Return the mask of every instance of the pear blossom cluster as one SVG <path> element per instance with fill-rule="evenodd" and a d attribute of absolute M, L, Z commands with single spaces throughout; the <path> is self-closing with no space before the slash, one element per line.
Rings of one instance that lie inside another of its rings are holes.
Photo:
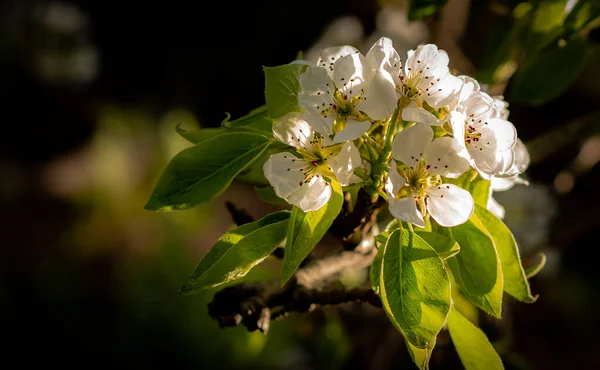
<path fill-rule="evenodd" d="M 513 125 L 508 119 L 508 104 L 500 97 L 490 97 L 472 77 L 453 75 L 450 71 L 448 54 L 433 44 L 422 45 L 408 52 L 404 63 L 388 38 L 380 38 L 364 56 L 352 46 L 327 48 L 322 51 L 316 65 L 310 64 L 299 78 L 298 104 L 303 111 L 290 113 L 274 121 L 273 132 L 276 138 L 289 146 L 290 150 L 272 155 L 264 165 L 264 175 L 274 188 L 276 195 L 306 212 L 318 210 L 328 202 L 332 194 L 331 181 L 347 186 L 374 175 L 374 164 L 367 147 L 372 146 L 385 160 L 389 168 L 379 189 L 370 189 L 377 195 L 387 197 L 390 213 L 398 219 L 423 228 L 429 215 L 441 226 L 450 227 L 462 224 L 470 218 L 474 209 L 474 200 L 469 192 L 450 181 L 470 171 L 470 179 L 475 175 L 492 182 L 492 189 L 502 190 L 525 181 L 519 176 L 529 165 L 529 156 Z M 489 208 L 500 216 L 501 208 L 490 195 Z M 386 147 L 382 140 L 391 140 L 391 153 L 380 153 Z M 363 173 L 361 177 L 353 176 L 357 171 Z"/>

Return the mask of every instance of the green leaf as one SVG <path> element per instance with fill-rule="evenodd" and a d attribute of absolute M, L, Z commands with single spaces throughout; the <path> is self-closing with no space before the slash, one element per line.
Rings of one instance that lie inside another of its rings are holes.
<path fill-rule="evenodd" d="M 540 261 L 536 264 L 526 269 L 525 271 L 527 278 L 531 278 L 538 274 L 542 269 L 545 266 L 547 258 L 545 254 L 540 252 L 539 254 L 540 256 Z"/>
<path fill-rule="evenodd" d="M 217 136 L 227 133 L 226 129 L 221 127 L 217 128 L 206 128 L 198 130 L 188 131 L 184 130 L 180 125 L 176 125 L 176 132 L 185 139 L 193 144 L 197 144 Z"/>
<path fill-rule="evenodd" d="M 499 370 L 504 369 L 501 359 L 484 333 L 456 310 L 453 309 L 450 313 L 448 319 L 448 328 L 451 338 L 460 358 L 462 363 L 466 370 Z"/>
<path fill-rule="evenodd" d="M 408 11 L 408 18 L 410 21 L 419 20 L 432 16 L 438 12 L 447 4 L 448 0 L 409 0 Z"/>
<path fill-rule="evenodd" d="M 297 95 L 300 90 L 299 79 L 300 75 L 304 72 L 307 66 L 302 64 L 289 64 L 275 67 L 263 67 L 265 75 L 265 95 L 268 111 L 272 119 L 278 118 L 290 112 L 300 112 L 301 110 L 298 104 Z"/>
<path fill-rule="evenodd" d="M 415 347 L 424 348 L 431 345 L 444 324 L 450 308 L 450 302 L 451 290 L 449 277 L 442 261 L 433 248 L 416 234 L 407 230 L 396 230 L 390 236 L 384 248 L 380 278 L 380 295 L 383 306 L 390 320 Z"/>
<path fill-rule="evenodd" d="M 529 31 L 526 37 L 526 41 L 525 50 L 527 54 L 527 58 L 537 55 L 538 52 L 555 40 L 560 36 L 563 30 L 563 23 L 567 14 L 566 9 L 567 0 L 545 0 L 536 2 L 531 21 Z"/>
<path fill-rule="evenodd" d="M 529 303 L 535 302 L 537 297 L 532 296 L 525 272 L 523 268 L 517 244 L 512 233 L 504 223 L 488 210 L 476 204 L 475 212 L 493 241 L 500 259 L 504 284 L 504 289 L 508 294 L 521 301 Z"/>
<path fill-rule="evenodd" d="M 579 0 L 575 5 L 565 20 L 564 25 L 566 29 L 566 36 L 579 32 L 587 28 L 588 32 L 597 27 L 600 26 L 600 3 L 596 0 Z"/>
<path fill-rule="evenodd" d="M 214 287 L 245 276 L 250 269 L 269 255 L 284 241 L 286 226 L 291 213 L 287 211 L 281 211 L 266 216 L 258 221 L 243 225 L 221 237 L 198 264 L 188 281 L 180 290 L 180 294 L 190 294 L 206 288 Z"/>
<path fill-rule="evenodd" d="M 512 81 L 512 87 L 510 91 L 510 100 L 524 104 L 535 105 L 540 105 L 550 101 L 558 97 L 576 80 L 584 66 L 586 61 L 586 43 L 573 40 L 563 47 L 556 47 L 541 54 L 532 60 L 528 61 L 522 68 L 517 71 Z M 554 76 L 549 79 L 548 76 Z"/>
<path fill-rule="evenodd" d="M 436 337 L 429 346 L 423 349 L 413 346 L 408 340 L 404 340 L 406 345 L 409 353 L 413 361 L 417 367 L 421 370 L 428 370 L 432 352 L 436 343 Z"/>
<path fill-rule="evenodd" d="M 187 131 L 183 129 L 178 124 L 176 127 L 176 131 L 187 140 L 192 143 L 197 144 L 216 136 L 228 133 L 237 132 L 248 132 L 261 134 L 269 138 L 273 138 L 272 129 L 272 122 L 266 110 L 266 106 L 264 106 L 254 110 L 245 116 L 233 121 L 224 120 L 222 124 L 223 127 L 213 128 L 204 128 L 199 130 Z"/>
<path fill-rule="evenodd" d="M 283 206 L 290 206 L 284 199 L 278 197 L 275 192 L 273 186 L 269 186 L 262 187 L 253 187 L 260 200 L 264 202 L 276 205 Z"/>
<path fill-rule="evenodd" d="M 176 155 L 171 161 L 160 178 L 149 201 L 144 208 L 151 210 L 187 209 L 210 200 L 221 194 L 230 184 L 234 177 L 255 160 L 265 151 L 272 141 L 262 135 L 251 133 L 228 133 L 205 140 L 193 147 L 184 150 Z"/>
<path fill-rule="evenodd" d="M 282 269 L 281 285 L 285 284 L 294 273 L 302 262 L 325 234 L 339 213 L 343 203 L 343 195 L 341 185 L 335 180 L 330 183 L 332 190 L 331 199 L 322 207 L 316 211 L 304 212 L 297 207 L 293 207 L 287 232 L 287 238 Z"/>
<path fill-rule="evenodd" d="M 501 318 L 501 308 L 503 288 L 502 271 L 494 244 L 478 217 L 474 214 L 466 223 L 450 229 L 454 240 L 460 245 L 460 253 L 447 260 L 455 280 L 464 294 L 470 302 L 497 318 Z"/>
<path fill-rule="evenodd" d="M 443 260 L 455 256 L 460 250 L 458 243 L 451 238 L 447 236 L 438 233 L 430 232 L 425 232 L 417 231 L 416 233 L 435 250 L 439 257 Z"/>
<path fill-rule="evenodd" d="M 475 170 L 470 170 L 465 173 L 456 179 L 445 179 L 444 183 L 445 182 L 454 184 L 470 192 L 476 204 L 486 207 L 489 199 L 490 193 L 490 186 L 491 182 L 482 178 Z"/>

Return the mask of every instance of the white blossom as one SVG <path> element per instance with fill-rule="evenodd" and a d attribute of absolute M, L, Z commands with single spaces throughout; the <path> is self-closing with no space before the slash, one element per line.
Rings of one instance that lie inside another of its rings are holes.
<path fill-rule="evenodd" d="M 390 214 L 401 220 L 412 223 L 420 227 L 425 227 L 424 218 L 429 214 L 442 226 L 450 227 L 464 223 L 469 219 L 474 209 L 474 202 L 470 193 L 453 184 L 443 183 L 442 177 L 456 178 L 469 169 L 469 163 L 465 156 L 464 149 L 459 146 L 456 141 L 449 137 L 444 137 L 433 140 L 433 131 L 429 126 L 418 124 L 404 130 L 394 139 L 392 151 L 393 158 L 386 188 L 388 194 Z M 396 160 L 402 162 L 402 166 L 398 167 Z"/>
<path fill-rule="evenodd" d="M 495 101 L 487 94 L 481 91 L 479 85 L 475 80 L 465 76 L 460 77 L 464 82 L 461 89 L 457 94 L 456 100 L 449 105 L 449 122 L 452 129 L 453 136 L 469 153 L 471 165 L 486 179 L 504 174 L 512 168 L 515 157 L 513 149 L 517 141 L 517 135 L 515 127 L 508 121 L 502 118 L 502 110 L 498 109 Z"/>
<path fill-rule="evenodd" d="M 294 152 L 283 152 L 272 155 L 265 163 L 263 168 L 265 176 L 273 187 L 277 195 L 306 212 L 317 210 L 327 203 L 331 196 L 332 191 L 329 182 L 333 178 L 345 186 L 350 182 L 354 169 L 361 164 L 360 153 L 354 144 L 350 142 L 335 144 L 327 137 L 315 132 L 300 113 L 290 113 L 274 121 L 273 126 L 273 133 L 275 137 L 284 143 L 294 147 Z"/>
<path fill-rule="evenodd" d="M 416 50 L 408 50 L 408 58 L 403 69 L 399 69 L 397 84 L 400 96 L 409 99 L 412 103 L 403 109 L 402 119 L 406 121 L 418 122 L 433 125 L 441 125 L 443 122 L 430 112 L 423 108 L 423 103 L 427 103 L 430 107 L 439 108 L 446 106 L 454 99 L 456 93 L 460 88 L 463 82 L 456 77 L 450 74 L 448 66 L 449 60 L 447 53 L 433 44 L 420 45 Z"/>
<path fill-rule="evenodd" d="M 385 119 L 391 116 L 397 105 L 393 76 L 388 72 L 393 65 L 401 62 L 389 39 L 381 38 L 364 57 L 355 47 L 347 46 L 328 48 L 322 51 L 316 67 L 308 67 L 299 80 L 301 90 L 298 96 L 299 105 L 305 110 L 307 120 L 319 134 L 329 137 L 333 136 L 334 144 L 358 138 L 370 128 L 371 121 Z"/>

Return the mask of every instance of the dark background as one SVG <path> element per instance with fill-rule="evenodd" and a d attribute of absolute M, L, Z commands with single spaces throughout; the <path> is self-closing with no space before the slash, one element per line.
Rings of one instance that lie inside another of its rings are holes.
<path fill-rule="evenodd" d="M 205 312 L 210 293 L 184 298 L 175 294 L 197 261 L 230 223 L 221 203 L 232 199 L 256 215 L 265 212 L 244 185 L 237 184 L 216 203 L 181 213 L 154 214 L 142 208 L 162 168 L 185 143 L 174 134 L 173 126 L 180 122 L 206 127 L 218 125 L 228 111 L 235 118 L 264 103 L 262 67 L 287 63 L 314 44 L 329 23 L 339 16 L 352 15 L 359 19 L 366 35 L 376 30 L 376 16 L 383 3 L 353 0 L 349 1 L 176 2 L 4 1 L 0 5 L 0 184 L 0 330 L 4 339 L 0 350 L 3 364 L 85 366 L 256 368 L 394 368 L 409 363 L 401 340 L 381 314 L 362 306 L 320 311 L 301 317 L 291 317 L 275 324 L 268 337 L 238 328 L 221 331 Z M 600 366 L 600 360 L 590 350 L 598 347 L 598 279 L 596 257 L 600 202 L 598 161 L 580 164 L 582 146 L 597 154 L 598 110 L 598 80 L 596 52 L 576 82 L 558 98 L 538 108 L 511 102 L 511 119 L 536 159 L 526 176 L 533 185 L 498 195 L 507 209 L 507 220 L 522 245 L 525 265 L 533 263 L 536 251 L 543 250 L 550 258 L 544 273 L 532 279 L 532 289 L 541 299 L 529 306 L 506 298 L 506 319 L 498 323 L 482 316 L 481 324 L 499 349 L 508 368 L 541 369 L 592 368 Z M 466 31 L 459 44 L 477 70 L 494 26 L 503 18 L 490 10 L 492 1 L 472 3 Z M 461 368 L 445 337 L 439 341 L 439 355 L 432 360 L 432 368 Z M 92 77 L 76 70 L 67 58 L 82 50 L 92 50 L 98 63 L 83 62 Z M 83 23 L 69 27 L 59 25 L 71 22 L 64 8 L 75 9 Z M 48 20 L 59 6 L 63 11 L 53 27 Z M 593 31 L 590 42 L 597 43 L 600 37 Z M 267 268 L 257 275 L 273 276 Z M 496 2 L 509 7 L 516 2 Z"/>

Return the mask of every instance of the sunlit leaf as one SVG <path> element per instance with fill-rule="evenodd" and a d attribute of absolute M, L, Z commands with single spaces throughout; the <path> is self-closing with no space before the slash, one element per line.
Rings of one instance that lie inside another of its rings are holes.
<path fill-rule="evenodd" d="M 488 339 L 482 331 L 463 316 L 458 311 L 453 309 L 450 313 L 448 319 L 448 328 L 451 338 L 460 358 L 462 363 L 466 370 L 499 370 L 504 369 L 501 359 Z"/>
<path fill-rule="evenodd" d="M 230 184 L 234 177 L 255 160 L 265 151 L 272 141 L 261 134 L 247 133 L 228 133 L 205 140 L 193 147 L 184 150 L 175 156 L 164 171 L 157 184 L 152 195 L 145 208 L 151 210 L 161 210 L 186 209 L 213 199 L 222 193 Z"/>
<path fill-rule="evenodd" d="M 450 281 L 443 262 L 432 247 L 416 234 L 407 230 L 396 230 L 390 236 L 384 248 L 380 278 L 380 295 L 384 309 L 394 326 L 416 347 L 423 348 L 430 346 L 445 323 L 450 307 Z"/>
<path fill-rule="evenodd" d="M 500 259 L 504 283 L 504 290 L 513 297 L 521 301 L 529 303 L 535 302 L 537 297 L 532 296 L 525 272 L 522 265 L 518 247 L 513 235 L 506 225 L 486 208 L 476 205 L 475 213 L 478 217 L 490 235 L 493 241 Z"/>
<path fill-rule="evenodd" d="M 223 235 L 199 263 L 185 285 L 181 288 L 180 293 L 189 294 L 207 288 L 214 287 L 245 276 L 248 271 L 274 251 L 285 239 L 287 223 L 291 213 L 287 211 L 280 211 L 266 216 L 258 221 L 243 225 Z"/>
<path fill-rule="evenodd" d="M 332 188 L 332 193 L 331 198 L 328 203 L 316 211 L 304 212 L 297 207 L 293 207 L 287 231 L 287 237 L 282 272 L 281 283 L 283 284 L 289 280 L 301 263 L 323 237 L 339 213 L 343 203 L 343 195 L 341 185 L 336 181 L 332 181 L 330 185 Z"/>
<path fill-rule="evenodd" d="M 404 340 L 406 345 L 409 353 L 413 361 L 417 367 L 421 370 L 429 370 L 429 364 L 433 350 L 435 346 L 436 342 L 436 338 L 435 337 L 428 347 L 422 349 L 414 346 L 408 340 Z"/>
<path fill-rule="evenodd" d="M 442 260 L 449 258 L 460 252 L 460 248 L 457 242 L 451 238 L 447 236 L 438 233 L 430 232 L 425 232 L 417 231 L 416 233 L 436 251 Z"/>
<path fill-rule="evenodd" d="M 290 112 L 299 112 L 301 110 L 298 104 L 297 95 L 300 89 L 299 80 L 300 76 L 308 66 L 301 64 L 288 64 L 275 67 L 263 67 L 265 75 L 265 95 L 268 112 L 272 119 L 278 118 Z"/>
<path fill-rule="evenodd" d="M 497 318 L 501 317 L 501 311 L 503 287 L 502 271 L 494 243 L 475 213 L 467 223 L 450 228 L 454 240 L 460 245 L 460 253 L 447 260 L 455 280 L 466 297 L 475 305 Z"/>

